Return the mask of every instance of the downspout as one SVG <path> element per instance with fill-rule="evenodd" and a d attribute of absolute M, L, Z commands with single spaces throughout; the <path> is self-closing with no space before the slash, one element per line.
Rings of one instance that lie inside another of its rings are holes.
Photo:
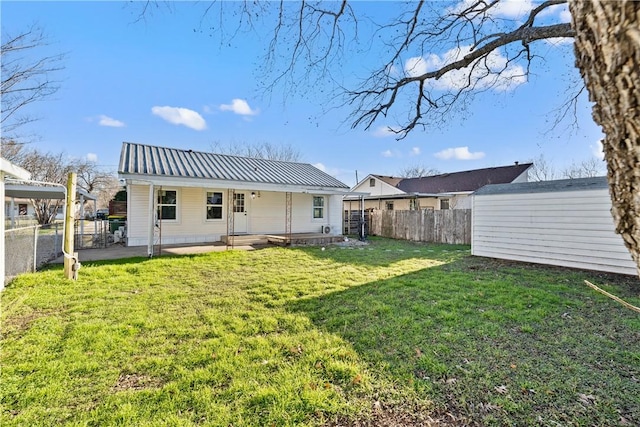
<path fill-rule="evenodd" d="M 153 258 L 153 247 L 154 225 L 155 227 L 154 220 L 154 189 L 155 191 L 154 184 L 148 180 L 149 184 L 149 200 L 148 211 L 149 217 L 148 232 L 148 236 L 147 253 L 149 258 Z"/>

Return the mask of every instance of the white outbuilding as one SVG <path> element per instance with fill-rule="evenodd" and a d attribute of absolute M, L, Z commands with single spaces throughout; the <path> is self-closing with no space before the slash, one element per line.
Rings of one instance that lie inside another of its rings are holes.
<path fill-rule="evenodd" d="M 606 177 L 509 184 L 486 185 L 473 194 L 472 237 L 472 255 L 585 269 L 633 275 L 637 274 L 637 267 L 625 245 L 621 236 L 615 233 L 615 228 L 611 212 L 611 203 Z"/>

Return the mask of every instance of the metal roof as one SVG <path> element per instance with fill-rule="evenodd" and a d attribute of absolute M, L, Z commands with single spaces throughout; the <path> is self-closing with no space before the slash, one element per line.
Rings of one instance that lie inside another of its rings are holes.
<path fill-rule="evenodd" d="M 472 192 L 488 184 L 497 184 L 510 183 L 528 170 L 532 166 L 532 162 L 507 166 L 495 167 L 449 173 L 418 178 L 407 178 L 400 181 L 396 187 L 407 193 L 441 193 L 464 192 Z"/>
<path fill-rule="evenodd" d="M 122 148 L 118 173 L 123 174 L 185 178 L 193 178 L 258 183 L 307 186 L 330 188 L 348 189 L 347 185 L 310 164 L 253 158 L 147 145 L 124 142 Z"/>
<path fill-rule="evenodd" d="M 518 194 L 521 193 L 534 193 L 551 192 L 608 189 L 607 177 L 595 177 L 593 178 L 583 178 L 521 183 L 505 184 L 498 184 L 486 185 L 475 192 L 474 195 Z"/>

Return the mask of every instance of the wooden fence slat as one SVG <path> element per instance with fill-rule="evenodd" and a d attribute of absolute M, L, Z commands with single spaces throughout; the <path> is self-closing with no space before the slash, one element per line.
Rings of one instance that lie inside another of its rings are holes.
<path fill-rule="evenodd" d="M 369 234 L 398 239 L 434 243 L 471 244 L 471 209 L 456 209 L 452 210 L 387 211 L 377 210 L 369 212 Z"/>

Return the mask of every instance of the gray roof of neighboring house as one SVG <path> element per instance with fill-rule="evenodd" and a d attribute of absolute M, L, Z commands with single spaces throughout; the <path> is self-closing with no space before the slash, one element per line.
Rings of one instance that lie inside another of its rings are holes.
<path fill-rule="evenodd" d="M 532 166 L 532 162 L 507 166 L 486 168 L 459 172 L 449 173 L 419 178 L 409 178 L 403 179 L 395 186 L 406 193 L 440 193 L 469 192 L 474 191 L 488 184 L 495 184 L 510 183 L 524 173 Z"/>
<path fill-rule="evenodd" d="M 307 186 L 348 189 L 348 186 L 330 175 L 309 164 L 244 157 L 195 151 L 186 149 L 169 148 L 124 142 L 122 148 L 118 173 L 130 174 L 219 180 Z"/>
<path fill-rule="evenodd" d="M 559 192 L 562 191 L 578 191 L 589 190 L 608 189 L 607 177 L 594 177 L 592 178 L 581 178 L 534 182 L 517 183 L 509 184 L 501 184 L 487 185 L 474 192 L 474 195 L 518 194 L 525 193 Z"/>

